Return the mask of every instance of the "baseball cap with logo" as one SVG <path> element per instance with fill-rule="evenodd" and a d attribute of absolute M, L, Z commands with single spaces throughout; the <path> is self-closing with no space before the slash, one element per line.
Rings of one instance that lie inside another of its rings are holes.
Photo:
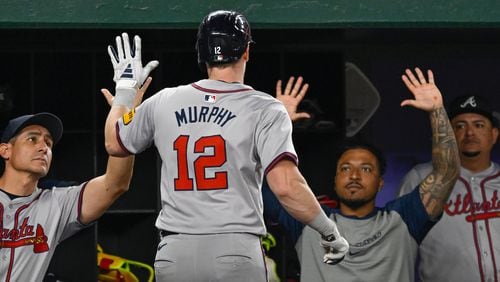
<path fill-rule="evenodd" d="M 24 115 L 10 120 L 3 132 L 1 139 L 1 143 L 5 143 L 14 137 L 24 128 L 30 125 L 39 125 L 44 127 L 48 130 L 51 135 L 53 139 L 54 145 L 58 142 L 62 136 L 63 130 L 63 125 L 60 119 L 56 116 L 50 113 L 44 112 L 38 114 L 28 115 Z"/>
<path fill-rule="evenodd" d="M 459 115 L 465 113 L 474 113 L 482 115 L 488 118 L 492 123 L 494 127 L 498 127 L 499 121 L 497 117 L 498 113 L 494 112 L 491 103 L 484 97 L 476 95 L 464 95 L 456 98 L 451 102 L 448 108 L 448 113 L 450 120 Z"/>

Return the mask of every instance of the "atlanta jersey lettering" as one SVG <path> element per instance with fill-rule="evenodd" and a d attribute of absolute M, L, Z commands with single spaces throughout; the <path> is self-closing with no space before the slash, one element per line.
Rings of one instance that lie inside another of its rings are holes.
<path fill-rule="evenodd" d="M 79 223 L 78 219 L 81 208 L 81 198 L 84 185 L 79 186 L 47 189 L 37 189 L 32 195 L 25 197 L 19 197 L 12 200 L 4 192 L 0 191 L 0 281 L 42 281 L 50 262 L 52 256 L 58 243 L 74 234 L 86 226 Z"/>
<path fill-rule="evenodd" d="M 292 124 L 283 105 L 270 95 L 255 90 L 248 85 L 212 80 L 202 80 L 191 84 L 162 90 L 148 99 L 136 109 L 132 120 L 126 125 L 122 119 L 118 121 L 118 138 L 124 149 L 134 154 L 141 152 L 154 143 L 162 160 L 161 175 L 161 194 L 162 208 L 155 225 L 160 229 L 179 233 L 200 234 L 242 232 L 262 235 L 266 233 L 262 212 L 263 207 L 260 189 L 266 170 L 279 160 L 286 157 L 296 161 L 296 155 L 292 142 Z"/>
<path fill-rule="evenodd" d="M 422 281 L 500 281 L 500 273 L 500 168 L 497 163 L 492 163 L 490 167 L 484 171 L 475 174 L 462 167 L 460 176 L 456 183 L 445 207 L 442 219 L 432 228 L 419 248 L 420 256 L 419 274 Z M 401 186 L 400 194 L 407 193 L 416 187 L 421 180 L 431 172 L 432 168 L 431 162 L 415 166 L 405 177 Z"/>

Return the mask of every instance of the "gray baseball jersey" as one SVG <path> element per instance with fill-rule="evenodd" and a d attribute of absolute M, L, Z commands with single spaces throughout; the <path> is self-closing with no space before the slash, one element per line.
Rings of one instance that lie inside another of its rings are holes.
<path fill-rule="evenodd" d="M 419 274 L 422 281 L 500 281 L 500 201 L 499 197 L 500 185 L 500 167 L 493 162 L 488 169 L 478 173 L 473 173 L 463 168 L 445 207 L 443 217 L 429 233 L 425 238 L 419 248 L 420 255 Z M 432 170 L 432 163 L 416 165 L 405 177 L 401 185 L 400 195 L 414 190 L 418 185 Z"/>
<path fill-rule="evenodd" d="M 276 162 L 285 157 L 297 160 L 291 137 L 292 125 L 285 108 L 280 102 L 268 94 L 257 91 L 246 85 L 212 80 L 202 80 L 191 84 L 163 90 L 146 100 L 135 111 L 125 115 L 118 122 L 118 138 L 124 149 L 134 154 L 144 150 L 154 142 L 162 160 L 161 173 L 161 199 L 162 209 L 156 221 L 157 228 L 173 232 L 189 234 L 204 234 L 242 232 L 262 235 L 266 233 L 262 212 L 263 208 L 261 186 L 264 175 Z"/>
<path fill-rule="evenodd" d="M 36 189 L 32 195 L 25 197 L 19 197 L 11 200 L 8 195 L 0 191 L 0 281 L 42 281 L 57 245 L 63 240 L 85 227 L 78 220 L 80 213 L 84 185 L 77 186 L 47 189 Z"/>

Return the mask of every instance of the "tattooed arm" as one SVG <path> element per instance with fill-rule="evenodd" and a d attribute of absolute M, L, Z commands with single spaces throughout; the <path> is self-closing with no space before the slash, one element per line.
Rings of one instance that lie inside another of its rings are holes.
<path fill-rule="evenodd" d="M 407 87 L 413 94 L 415 99 L 406 100 L 401 103 L 401 107 L 408 105 L 429 112 L 430 116 L 432 132 L 432 157 L 433 171 L 419 184 L 420 197 L 425 208 L 431 219 L 435 219 L 439 217 L 457 179 L 459 175 L 460 163 L 458 151 L 455 136 L 443 105 L 442 95 L 437 87 L 434 83 L 434 79 L 432 71 L 428 69 L 428 83 L 419 67 L 415 69 L 416 76 L 408 69 L 406 69 L 406 75 L 401 76 L 403 81 Z"/>

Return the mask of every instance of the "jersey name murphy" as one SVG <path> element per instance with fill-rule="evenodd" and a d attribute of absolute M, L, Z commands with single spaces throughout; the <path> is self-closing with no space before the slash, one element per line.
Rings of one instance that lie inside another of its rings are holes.
<path fill-rule="evenodd" d="M 232 112 L 222 107 L 218 107 L 214 106 L 211 107 L 207 106 L 191 106 L 175 111 L 175 115 L 177 122 L 179 128 L 183 124 L 203 122 L 207 123 L 211 122 L 219 125 L 222 127 L 229 121 L 236 117 Z"/>

